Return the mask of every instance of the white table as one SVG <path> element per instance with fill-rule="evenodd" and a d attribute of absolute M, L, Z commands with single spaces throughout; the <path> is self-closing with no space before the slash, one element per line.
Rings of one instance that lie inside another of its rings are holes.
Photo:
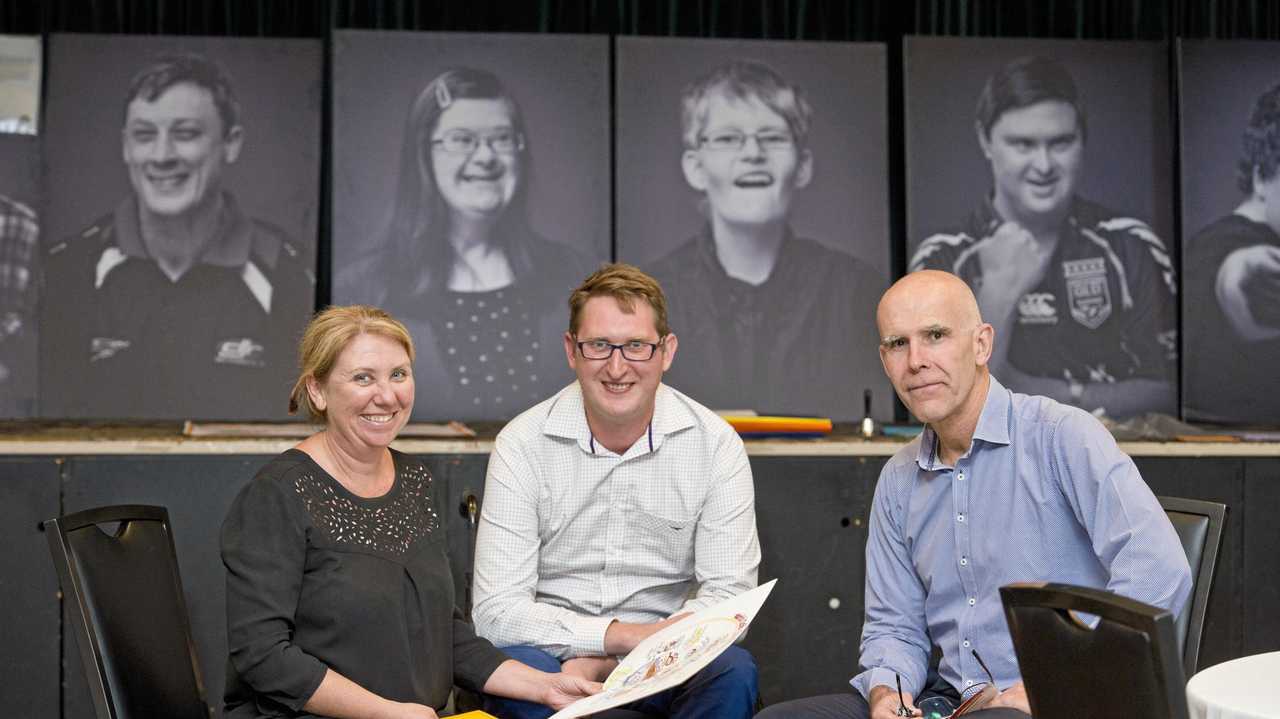
<path fill-rule="evenodd" d="M 1280 717 L 1280 652 L 1271 652 L 1234 659 L 1202 670 L 1189 680 L 1186 689 L 1191 719 L 1271 719 Z"/>

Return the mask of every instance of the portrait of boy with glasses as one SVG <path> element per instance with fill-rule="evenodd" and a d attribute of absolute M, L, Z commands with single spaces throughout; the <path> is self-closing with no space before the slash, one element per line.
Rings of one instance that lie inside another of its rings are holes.
<path fill-rule="evenodd" d="M 811 184 L 821 158 L 809 142 L 813 109 L 803 90 L 764 62 L 738 59 L 717 66 L 685 87 L 681 101 L 682 138 L 681 171 L 689 187 L 700 194 L 705 225 L 692 237 L 648 267 L 672 296 L 672 324 L 687 340 L 685 352 L 693 357 L 672 374 L 671 382 L 716 408 L 750 406 L 791 413 L 810 413 L 846 418 L 861 416 L 864 379 L 878 377 L 869 351 L 876 334 L 868 307 L 885 285 L 885 279 L 866 263 L 794 232 L 791 221 L 795 199 Z"/>

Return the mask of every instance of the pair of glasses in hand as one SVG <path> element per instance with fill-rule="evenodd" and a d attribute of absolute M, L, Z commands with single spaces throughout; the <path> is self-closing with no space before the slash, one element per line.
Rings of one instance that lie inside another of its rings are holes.
<path fill-rule="evenodd" d="M 971 685 L 962 694 L 963 699 L 958 708 L 951 700 L 944 696 L 933 696 L 922 700 L 916 705 L 923 719 L 949 719 L 982 709 L 998 696 L 999 692 L 989 669 L 976 650 L 972 650 L 973 655 L 988 677 L 988 682 Z M 916 713 L 906 707 L 901 688 L 900 676 L 895 675 L 899 701 L 899 707 L 895 713 L 899 716 L 907 717 L 916 716 Z"/>

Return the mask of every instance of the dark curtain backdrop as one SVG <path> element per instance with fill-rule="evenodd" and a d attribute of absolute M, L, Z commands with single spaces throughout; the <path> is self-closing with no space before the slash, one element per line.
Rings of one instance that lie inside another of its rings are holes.
<path fill-rule="evenodd" d="M 1280 5 L 1270 0 L 0 0 L 0 33 L 81 32 L 323 37 L 331 27 L 447 31 L 556 32 L 892 42 L 907 34 L 975 36 L 1010 36 L 1161 40 L 1175 37 L 1280 39 Z"/>

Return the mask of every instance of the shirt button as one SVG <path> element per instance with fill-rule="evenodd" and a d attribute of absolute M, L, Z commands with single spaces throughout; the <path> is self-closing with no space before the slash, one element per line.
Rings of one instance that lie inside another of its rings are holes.
<path fill-rule="evenodd" d="M 965 478 L 965 476 L 963 472 L 959 472 L 961 473 L 958 473 L 958 480 L 962 482 Z"/>
<path fill-rule="evenodd" d="M 960 513 L 957 517 L 957 521 L 963 523 L 964 521 L 964 515 Z"/>
<path fill-rule="evenodd" d="M 963 566 L 967 566 L 967 558 L 963 556 L 960 560 L 960 564 Z"/>
<path fill-rule="evenodd" d="M 968 648 L 970 647 L 970 641 L 966 639 L 962 641 L 962 645 L 963 647 Z"/>
<path fill-rule="evenodd" d="M 973 607 L 976 603 L 976 599 L 972 597 L 968 599 L 968 604 Z"/>
<path fill-rule="evenodd" d="M 966 680 L 965 683 L 966 687 L 971 686 L 974 684 L 973 680 Z"/>

